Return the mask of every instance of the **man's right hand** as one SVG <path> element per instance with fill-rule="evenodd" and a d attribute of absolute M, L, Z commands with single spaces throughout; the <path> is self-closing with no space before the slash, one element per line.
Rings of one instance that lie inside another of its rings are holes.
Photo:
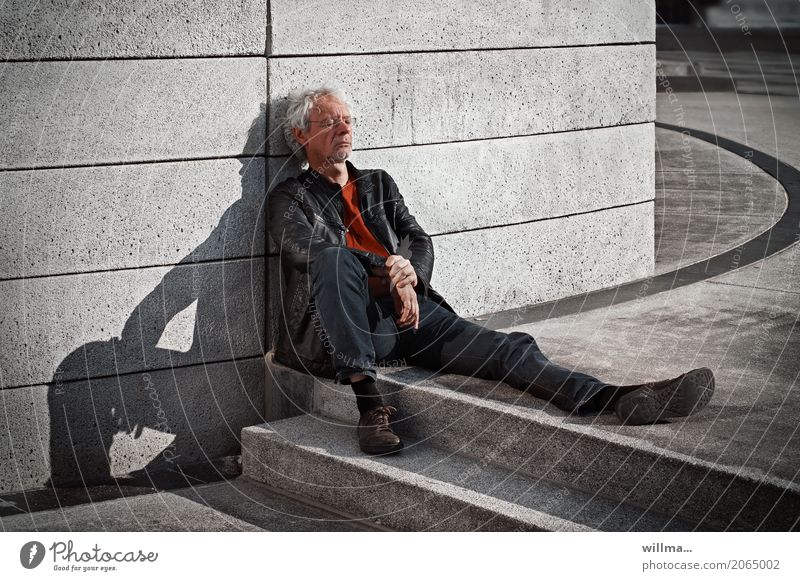
<path fill-rule="evenodd" d="M 395 313 L 399 317 L 397 321 L 398 326 L 413 326 L 414 329 L 418 329 L 419 317 L 419 306 L 416 292 L 410 284 L 402 287 L 394 287 L 391 292 L 394 301 Z"/>

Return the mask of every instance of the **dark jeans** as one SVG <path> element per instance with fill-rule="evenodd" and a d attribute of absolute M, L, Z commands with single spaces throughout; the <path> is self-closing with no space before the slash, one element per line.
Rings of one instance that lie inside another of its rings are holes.
<path fill-rule="evenodd" d="M 350 376 L 359 373 L 376 379 L 375 365 L 409 364 L 443 372 L 501 381 L 552 403 L 562 409 L 583 415 L 594 413 L 585 403 L 607 385 L 592 376 L 570 370 L 553 363 L 541 352 L 532 336 L 521 332 L 506 333 L 490 330 L 462 318 L 418 293 L 420 316 L 418 329 L 397 327 L 392 296 L 375 299 L 369 292 L 366 269 L 345 246 L 323 250 L 311 264 L 312 291 L 322 325 L 334 350 L 332 354 L 337 383 L 350 384 Z"/>

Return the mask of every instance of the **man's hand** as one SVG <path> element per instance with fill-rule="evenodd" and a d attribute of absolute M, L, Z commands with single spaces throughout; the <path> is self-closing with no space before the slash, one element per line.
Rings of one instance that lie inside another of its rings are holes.
<path fill-rule="evenodd" d="M 418 329 L 419 317 L 419 308 L 417 295 L 413 287 L 408 284 L 402 287 L 396 286 L 391 292 L 394 302 L 395 310 L 395 314 L 399 317 L 397 321 L 398 326 L 413 326 L 414 329 Z"/>
<path fill-rule="evenodd" d="M 417 283 L 417 275 L 412 265 L 409 260 L 399 255 L 390 255 L 386 260 L 385 266 L 386 268 L 386 274 L 390 280 L 390 289 L 397 287 L 402 288 L 407 286 L 416 287 Z"/>

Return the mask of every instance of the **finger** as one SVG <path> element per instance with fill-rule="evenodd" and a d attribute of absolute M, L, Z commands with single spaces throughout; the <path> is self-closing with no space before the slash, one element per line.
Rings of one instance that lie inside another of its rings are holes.
<path fill-rule="evenodd" d="M 396 263 L 404 259 L 402 256 L 398 255 L 392 255 L 388 256 L 385 262 L 386 267 L 389 268 L 393 267 Z"/>
<path fill-rule="evenodd" d="M 409 260 L 405 258 L 400 257 L 400 259 L 392 263 L 389 270 L 393 275 L 399 272 L 405 271 L 409 268 L 412 268 Z"/>
<path fill-rule="evenodd" d="M 413 302 L 409 301 L 407 312 L 407 316 L 405 321 L 406 325 L 410 325 L 413 324 L 414 312 Z"/>
<path fill-rule="evenodd" d="M 394 296 L 394 313 L 397 315 L 398 319 L 401 317 L 403 309 L 403 305 L 401 300 L 398 297 Z"/>
<path fill-rule="evenodd" d="M 410 285 L 415 287 L 417 284 L 417 276 L 413 266 L 409 264 L 408 268 L 403 271 L 405 275 L 402 282 L 402 286 Z"/>
<path fill-rule="evenodd" d="M 414 326 L 416 318 L 416 310 L 417 306 L 416 304 L 415 297 L 412 297 L 409 302 L 409 314 L 407 322 L 408 326 Z"/>
<path fill-rule="evenodd" d="M 401 325 L 405 325 L 407 320 L 409 311 L 408 306 L 405 301 L 404 301 L 402 309 L 400 319 L 399 317 L 398 323 Z"/>
<path fill-rule="evenodd" d="M 409 285 L 410 283 L 409 278 L 404 276 L 399 276 L 395 281 L 395 286 L 398 288 L 403 288 Z"/>

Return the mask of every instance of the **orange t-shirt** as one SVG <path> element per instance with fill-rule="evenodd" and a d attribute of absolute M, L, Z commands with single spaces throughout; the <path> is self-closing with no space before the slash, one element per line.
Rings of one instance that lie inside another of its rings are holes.
<path fill-rule="evenodd" d="M 370 252 L 387 258 L 390 254 L 368 229 L 361 214 L 356 184 L 350 179 L 342 189 L 342 197 L 344 209 L 344 224 L 347 229 L 345 234 L 347 247 L 354 248 Z M 368 281 L 373 296 L 379 297 L 389 294 L 388 279 L 370 275 Z"/>

